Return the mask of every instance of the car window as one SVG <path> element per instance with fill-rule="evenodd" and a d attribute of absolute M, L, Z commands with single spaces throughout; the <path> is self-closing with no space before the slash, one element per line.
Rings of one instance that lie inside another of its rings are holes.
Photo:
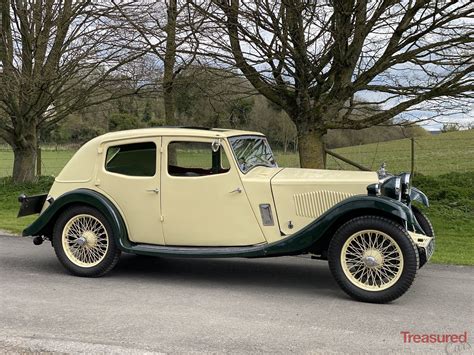
<path fill-rule="evenodd" d="M 227 156 L 223 148 L 221 146 L 220 151 L 220 162 L 221 168 L 227 171 L 230 170 L 230 164 L 227 158 Z"/>
<path fill-rule="evenodd" d="M 244 173 L 246 173 L 257 166 L 277 167 L 273 154 L 266 138 L 261 136 L 237 136 L 228 138 L 240 169 Z"/>
<path fill-rule="evenodd" d="M 220 146 L 218 151 L 213 151 L 211 143 L 201 142 L 172 142 L 168 144 L 168 173 L 173 176 L 182 176 L 187 177 L 211 175 L 224 173 L 230 170 L 230 165 L 224 149 Z"/>
<path fill-rule="evenodd" d="M 105 169 L 110 172 L 131 176 L 154 176 L 156 172 L 156 145 L 152 142 L 145 142 L 141 143 L 137 143 L 118 145 L 110 147 L 107 149 Z"/>

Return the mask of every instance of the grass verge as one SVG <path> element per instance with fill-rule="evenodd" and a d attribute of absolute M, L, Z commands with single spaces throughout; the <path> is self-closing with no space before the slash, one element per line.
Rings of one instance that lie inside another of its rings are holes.
<path fill-rule="evenodd" d="M 39 178 L 37 182 L 33 184 L 13 184 L 10 177 L 0 179 L 0 229 L 20 234 L 23 229 L 35 220 L 36 215 L 19 218 L 17 218 L 17 215 L 20 205 L 17 199 L 20 194 L 24 193 L 28 195 L 33 195 L 48 192 L 55 178 L 44 176 Z"/>
<path fill-rule="evenodd" d="M 418 175 L 413 183 L 430 197 L 431 207 L 423 209 L 433 223 L 436 235 L 436 251 L 431 261 L 435 263 L 440 263 L 466 265 L 474 265 L 474 172 L 468 173 L 452 173 L 434 177 Z M 19 206 L 17 199 L 19 194 L 24 193 L 31 195 L 48 191 L 53 181 L 52 177 L 42 177 L 34 184 L 13 185 L 10 178 L 0 178 L 0 229 L 19 233 L 37 217 L 29 216 L 20 219 L 16 218 Z"/>
<path fill-rule="evenodd" d="M 474 265 L 474 172 L 468 172 L 466 173 L 451 173 L 435 177 L 419 175 L 415 177 L 414 185 L 426 193 L 430 200 L 430 208 L 425 208 L 424 211 L 431 220 L 435 230 L 436 236 L 436 251 L 431 261 L 438 263 L 442 263 L 470 265 Z"/>

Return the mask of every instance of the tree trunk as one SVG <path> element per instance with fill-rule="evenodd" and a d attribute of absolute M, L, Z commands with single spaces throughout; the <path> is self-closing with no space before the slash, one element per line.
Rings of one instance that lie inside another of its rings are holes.
<path fill-rule="evenodd" d="M 176 58 L 176 28 L 177 6 L 176 0 L 170 0 L 167 11 L 166 40 L 166 46 L 164 62 L 163 85 L 163 93 L 165 113 L 165 119 L 166 125 L 175 125 L 175 118 L 174 77 L 174 73 Z"/>
<path fill-rule="evenodd" d="M 32 182 L 35 180 L 36 174 L 37 134 L 35 125 L 30 122 L 21 126 L 21 131 L 15 134 L 12 138 L 12 146 L 14 155 L 13 176 L 12 175 L 14 183 Z"/>
<path fill-rule="evenodd" d="M 36 144 L 34 145 L 29 145 L 25 147 L 18 147 L 13 150 L 14 154 L 13 181 L 16 183 L 32 182 L 35 180 L 36 154 Z"/>
<path fill-rule="evenodd" d="M 324 169 L 324 157 L 325 153 L 324 150 L 323 137 L 324 133 L 320 131 L 316 130 L 307 130 L 309 131 L 302 132 L 298 134 L 298 147 L 300 162 L 300 167 L 305 168 Z"/>

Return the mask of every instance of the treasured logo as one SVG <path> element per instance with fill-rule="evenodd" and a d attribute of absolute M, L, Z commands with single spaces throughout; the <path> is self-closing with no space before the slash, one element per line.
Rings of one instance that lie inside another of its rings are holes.
<path fill-rule="evenodd" d="M 468 335 L 467 330 L 460 334 L 448 333 L 434 333 L 426 334 L 412 333 L 408 331 L 402 331 L 400 332 L 403 337 L 403 342 L 406 343 L 450 343 L 454 344 L 459 343 L 468 343 Z"/>

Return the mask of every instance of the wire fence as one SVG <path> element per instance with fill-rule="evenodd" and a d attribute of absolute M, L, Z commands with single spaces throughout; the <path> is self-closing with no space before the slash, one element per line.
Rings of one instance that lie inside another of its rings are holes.
<path fill-rule="evenodd" d="M 57 176 L 62 169 L 78 149 L 80 145 L 74 145 L 49 145 L 41 146 L 40 170 L 42 175 L 50 175 Z M 14 157 L 12 149 L 7 145 L 0 145 L 0 177 L 11 176 L 13 169 L 13 159 Z"/>
<path fill-rule="evenodd" d="M 394 173 L 405 171 L 411 172 L 414 167 L 414 172 L 426 175 L 439 175 L 451 172 L 461 172 L 474 171 L 474 130 L 467 132 L 454 132 L 464 134 L 442 134 L 425 137 L 384 142 L 334 149 L 333 151 L 345 158 L 371 170 L 377 170 L 384 161 L 387 165 L 387 171 Z M 41 147 L 40 171 L 42 175 L 50 175 L 57 176 L 61 170 L 78 149 L 79 145 L 46 145 Z M 13 153 L 10 147 L 6 145 L 0 145 L 0 177 L 12 175 L 13 166 Z M 275 151 L 276 159 L 280 167 L 299 167 L 299 159 L 297 154 Z M 326 167 L 330 169 L 347 170 L 358 170 L 352 165 L 344 162 L 329 154 L 326 158 Z"/>
<path fill-rule="evenodd" d="M 443 137 L 443 135 L 426 138 L 414 139 L 409 139 L 352 147 L 338 149 L 337 153 L 366 167 L 372 170 L 377 170 L 384 161 L 387 165 L 387 170 L 394 173 L 406 171 L 428 175 L 439 175 L 454 172 L 461 172 L 474 171 L 474 133 L 469 137 L 465 138 Z M 340 169 L 354 169 L 353 167 L 334 158 L 328 156 L 327 163 L 327 168 Z"/>
<path fill-rule="evenodd" d="M 387 164 L 387 171 L 392 173 L 407 172 L 412 172 L 425 175 L 440 175 L 452 172 L 467 172 L 474 171 L 474 130 L 442 134 L 411 139 L 406 139 L 354 146 L 329 150 L 346 159 L 373 171 L 377 170 L 383 162 Z M 330 154 L 326 154 L 326 165 L 327 169 L 346 170 L 358 170 L 355 166 L 335 157 Z M 277 161 L 280 166 L 300 167 L 297 154 L 284 154 L 276 151 Z"/>

